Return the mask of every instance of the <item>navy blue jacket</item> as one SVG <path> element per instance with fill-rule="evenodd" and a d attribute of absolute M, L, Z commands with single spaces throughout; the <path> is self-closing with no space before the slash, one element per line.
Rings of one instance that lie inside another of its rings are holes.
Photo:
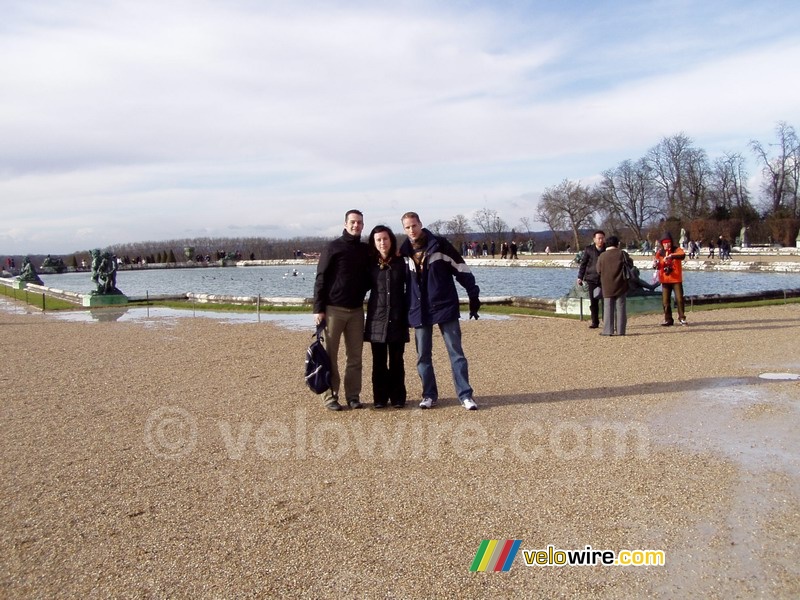
<path fill-rule="evenodd" d="M 405 257 L 410 273 L 407 293 L 408 297 L 409 323 L 410 327 L 428 326 L 460 319 L 459 300 L 455 284 L 456 279 L 466 291 L 470 299 L 478 299 L 479 288 L 476 284 L 474 276 L 461 255 L 445 238 L 436 236 L 427 229 L 422 229 L 428 239 L 424 257 L 419 268 L 413 259 L 414 251 L 411 242 L 407 239 L 400 248 L 400 254 Z"/>

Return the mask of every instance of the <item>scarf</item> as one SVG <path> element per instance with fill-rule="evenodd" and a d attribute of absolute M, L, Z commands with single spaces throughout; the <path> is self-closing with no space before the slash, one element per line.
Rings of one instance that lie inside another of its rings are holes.
<path fill-rule="evenodd" d="M 378 259 L 378 265 L 380 270 L 389 269 L 391 269 L 391 265 L 392 257 L 390 256 L 386 258 L 381 257 L 379 254 Z"/>
<path fill-rule="evenodd" d="M 418 272 L 420 271 L 426 255 L 426 250 L 428 241 L 427 236 L 423 233 L 418 240 L 411 243 L 413 251 L 412 257 L 418 268 Z"/>

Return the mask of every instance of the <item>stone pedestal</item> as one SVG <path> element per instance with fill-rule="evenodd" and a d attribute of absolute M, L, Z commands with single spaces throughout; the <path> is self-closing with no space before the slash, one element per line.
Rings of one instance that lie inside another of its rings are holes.
<path fill-rule="evenodd" d="M 659 312 L 662 310 L 662 297 L 659 291 L 658 293 L 649 294 L 642 296 L 628 296 L 626 300 L 626 312 L 629 314 Z M 556 313 L 560 314 L 582 315 L 587 318 L 590 318 L 590 311 L 588 295 L 582 298 L 572 297 L 562 297 L 556 301 Z"/>
<path fill-rule="evenodd" d="M 122 294 L 108 294 L 106 295 L 96 294 L 82 296 L 82 306 L 91 308 L 113 306 L 128 305 L 128 297 Z"/>

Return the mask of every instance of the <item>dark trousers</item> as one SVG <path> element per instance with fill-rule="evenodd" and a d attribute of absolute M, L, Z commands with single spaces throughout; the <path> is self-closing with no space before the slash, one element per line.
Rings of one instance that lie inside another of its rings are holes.
<path fill-rule="evenodd" d="M 390 402 L 393 406 L 401 406 L 405 404 L 407 395 L 405 383 L 404 354 L 405 342 L 391 343 L 378 343 L 372 342 L 371 347 L 373 360 L 372 375 L 373 397 L 376 404 L 386 404 Z"/>
<path fill-rule="evenodd" d="M 664 312 L 664 323 L 674 323 L 671 308 L 671 296 L 674 292 L 676 306 L 679 319 L 685 319 L 685 309 L 682 283 L 662 283 L 662 301 Z"/>
<path fill-rule="evenodd" d="M 600 290 L 600 284 L 586 281 L 590 300 L 590 306 L 591 324 L 597 326 L 599 325 L 599 319 L 600 307 L 602 299 L 602 294 L 598 293 L 595 297 L 595 290 Z"/>

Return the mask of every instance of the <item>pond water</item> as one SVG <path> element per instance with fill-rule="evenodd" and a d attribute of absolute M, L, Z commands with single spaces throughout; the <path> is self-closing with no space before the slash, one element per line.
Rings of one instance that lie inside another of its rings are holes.
<path fill-rule="evenodd" d="M 293 267 L 279 266 L 237 267 L 221 267 L 118 271 L 117 286 L 122 292 L 131 297 L 168 294 L 181 294 L 189 292 L 241 296 L 312 298 L 316 265 L 297 265 L 297 275 L 292 275 Z M 554 299 L 565 295 L 575 282 L 578 268 L 514 267 L 490 267 L 474 266 L 472 270 L 481 289 L 481 296 L 522 296 Z M 684 275 L 685 294 L 689 295 L 742 293 L 800 288 L 800 274 L 755 272 L 687 271 Z M 90 293 L 93 288 L 89 272 L 40 275 L 46 286 L 82 293 Z M 653 271 L 642 271 L 642 277 L 648 281 Z M 460 295 L 466 295 L 459 287 Z"/>

